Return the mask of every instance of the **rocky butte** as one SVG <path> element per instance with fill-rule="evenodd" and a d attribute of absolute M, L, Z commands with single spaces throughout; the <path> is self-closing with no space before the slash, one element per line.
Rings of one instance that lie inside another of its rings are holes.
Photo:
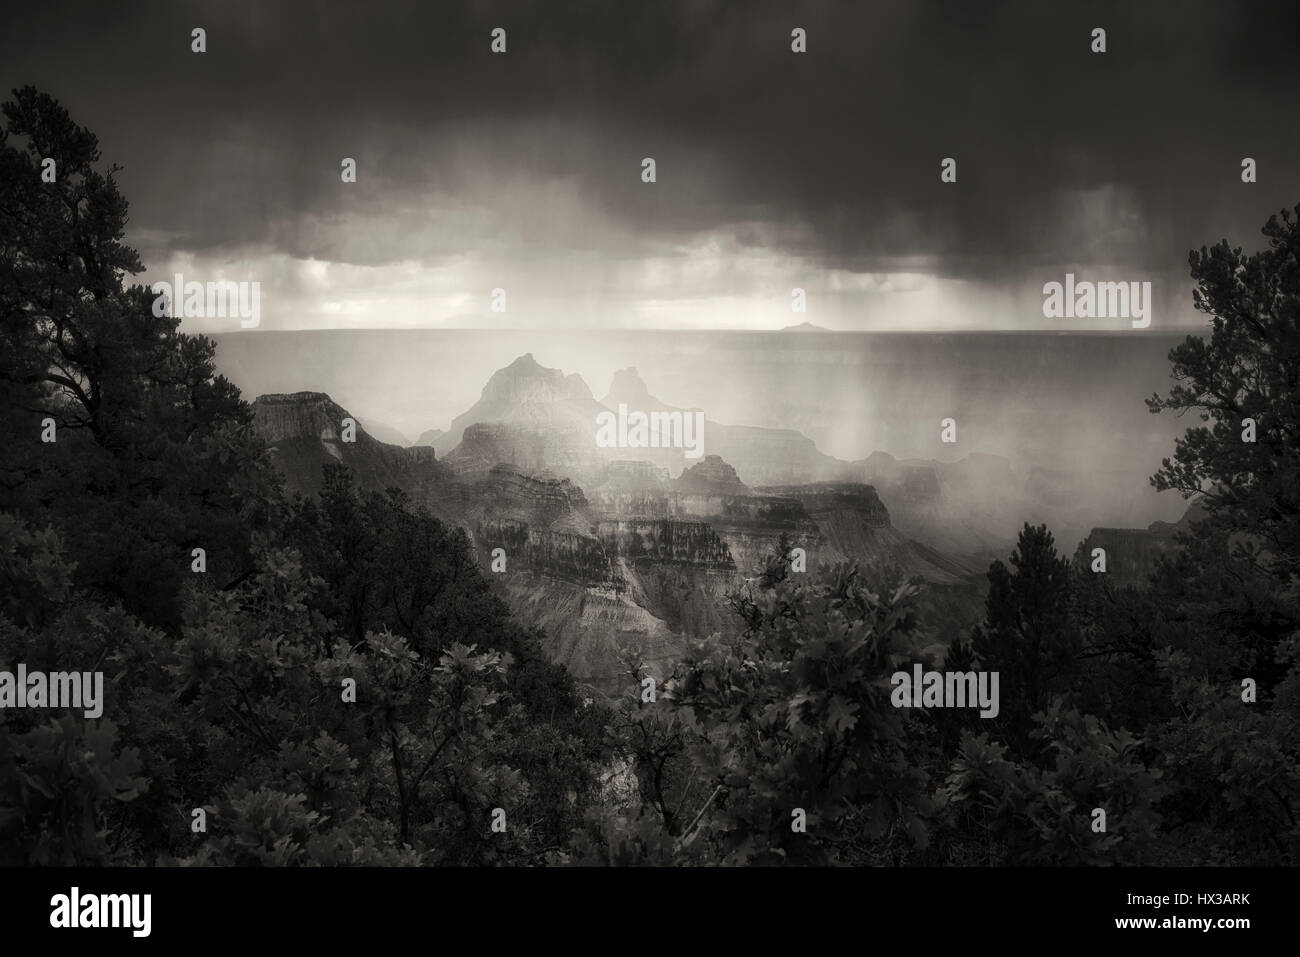
<path fill-rule="evenodd" d="M 847 477 L 814 479 L 838 463 L 797 432 L 706 423 L 706 456 L 690 463 L 679 449 L 598 449 L 593 440 L 594 415 L 607 406 L 595 400 L 580 377 L 541 367 L 527 354 L 491 376 L 477 403 L 429 445 L 404 449 L 378 441 L 359 426 L 353 443 L 341 442 L 339 425 L 349 413 L 320 392 L 260 396 L 254 403 L 255 423 L 292 490 L 318 490 L 322 464 L 347 464 L 362 487 L 405 489 L 414 504 L 467 531 L 487 570 L 493 548 L 507 549 L 508 572 L 491 578 L 517 617 L 546 629 L 549 654 L 599 691 L 617 692 L 625 679 L 621 656 L 634 649 L 660 677 L 693 638 L 735 631 L 739 621 L 729 609 L 726 596 L 755 579 L 783 536 L 807 551 L 810 568 L 851 559 L 865 565 L 892 565 L 949 593 L 949 599 L 973 614 L 979 609 L 981 565 L 918 542 L 897 529 L 873 486 Z M 651 396 L 633 369 L 622 371 L 608 399 L 638 402 L 644 411 L 674 411 Z M 740 467 L 719 450 L 730 448 L 748 465 Z"/>
<path fill-rule="evenodd" d="M 1153 522 L 1146 529 L 1106 528 L 1094 528 L 1078 547 L 1077 559 L 1083 568 L 1091 567 L 1093 549 L 1104 548 L 1106 556 L 1106 581 L 1118 587 L 1139 587 L 1145 585 L 1162 557 L 1172 557 L 1178 548 L 1178 535 L 1191 532 L 1193 523 L 1204 519 L 1207 515 L 1199 502 L 1193 501 L 1181 519 L 1177 523 Z"/>
<path fill-rule="evenodd" d="M 289 394 L 260 395 L 252 404 L 255 429 L 267 443 L 290 491 L 317 492 L 321 486 L 323 464 L 346 464 L 356 473 L 358 484 L 369 487 L 407 486 L 434 467 L 435 455 L 431 449 L 398 447 L 375 440 L 357 419 L 355 442 L 343 442 L 342 437 L 343 420 L 352 416 L 322 392 L 300 392 Z"/>

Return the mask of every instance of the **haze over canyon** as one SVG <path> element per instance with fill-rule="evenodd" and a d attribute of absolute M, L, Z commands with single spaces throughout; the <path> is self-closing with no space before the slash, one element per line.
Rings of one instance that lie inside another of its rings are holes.
<path fill-rule="evenodd" d="M 754 579 L 782 539 L 806 550 L 810 567 L 846 560 L 895 568 L 927 582 L 940 630 L 961 628 L 978 615 L 987 563 L 1008 553 L 1023 523 L 1047 523 L 1067 553 L 1088 536 L 1117 545 L 1117 574 L 1139 578 L 1168 543 L 1187 503 L 1151 489 L 1148 479 L 1178 433 L 1178 423 L 1148 414 L 1141 399 L 1165 388 L 1172 336 L 1001 334 L 941 335 L 853 335 L 792 330 L 775 333 L 589 333 L 375 332 L 249 333 L 217 337 L 219 368 L 255 401 L 256 423 L 292 491 L 319 489 L 324 464 L 345 463 L 363 487 L 402 487 L 416 504 L 466 531 L 487 568 L 494 549 L 505 548 L 508 572 L 492 576 L 517 616 L 546 630 L 550 653 L 596 689 L 616 686 L 623 655 L 632 650 L 661 672 L 692 639 L 735 627 L 726 596 Z M 597 424 L 620 408 L 649 415 L 701 417 L 704 432 L 695 457 L 689 448 L 602 448 Z M 942 442 L 940 422 L 953 418 L 957 442 Z M 343 419 L 358 422 L 355 441 L 344 441 Z"/>

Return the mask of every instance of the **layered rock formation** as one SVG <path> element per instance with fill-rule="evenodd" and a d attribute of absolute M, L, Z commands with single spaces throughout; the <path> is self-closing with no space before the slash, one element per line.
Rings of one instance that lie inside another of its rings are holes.
<path fill-rule="evenodd" d="M 277 464 L 285 476 L 287 489 L 310 494 L 319 490 L 322 480 L 322 465 L 334 463 L 345 464 L 355 472 L 359 484 L 369 487 L 409 486 L 438 480 L 442 474 L 432 449 L 422 448 L 408 449 L 378 441 L 367 432 L 358 420 L 322 392 L 261 395 L 253 403 L 255 429 L 266 441 Z M 350 418 L 356 422 L 355 441 L 343 442 L 344 420 Z"/>
<path fill-rule="evenodd" d="M 530 353 L 519 357 L 506 367 L 494 373 L 482 390 L 479 400 L 468 410 L 454 419 L 449 429 L 433 441 L 440 456 L 445 456 L 461 443 L 467 428 L 474 425 L 512 426 L 522 436 L 538 435 L 553 431 L 564 433 L 580 433 L 585 436 L 584 445 L 594 448 L 596 414 L 606 410 L 594 397 L 580 376 L 542 367 Z M 507 436 L 512 429 L 497 429 L 494 435 Z"/>
<path fill-rule="evenodd" d="M 632 502 L 638 489 L 661 487 L 665 474 L 686 491 L 736 494 L 736 487 L 791 486 L 830 481 L 872 484 L 889 508 L 893 525 L 904 535 L 969 564 L 982 564 L 1007 554 L 1024 522 L 1049 524 L 1062 542 L 1079 540 L 1091 526 L 1099 501 L 1107 502 L 1110 514 L 1123 513 L 1114 503 L 1133 502 L 1136 515 L 1145 502 L 1145 476 L 1128 473 L 1098 473 L 1082 484 L 1078 472 L 1039 466 L 1020 474 L 1005 457 L 974 453 L 952 462 L 895 458 L 881 451 L 851 463 L 823 454 L 809 437 L 795 430 L 726 425 L 704 418 L 703 459 L 688 458 L 684 447 L 602 448 L 596 446 L 597 416 L 622 410 L 648 415 L 691 416 L 696 410 L 670 405 L 655 397 L 633 366 L 616 371 L 608 393 L 597 403 L 581 378 L 543 367 L 527 354 L 492 375 L 478 403 L 454 420 L 452 429 L 437 440 L 447 463 L 462 475 L 482 474 L 499 462 L 534 474 L 568 476 L 588 490 L 618 488 Z M 725 462 L 732 475 L 712 475 L 717 462 Z M 735 483 L 732 489 L 710 488 L 721 481 Z"/>
<path fill-rule="evenodd" d="M 592 439 L 592 429 L 583 430 L 570 425 L 541 428 L 502 422 L 471 423 L 463 428 L 461 441 L 444 457 L 444 461 L 458 474 L 468 476 L 484 474 L 497 464 L 506 464 L 522 471 L 533 473 L 555 473 L 582 479 L 599 471 L 600 463 Z"/>
<path fill-rule="evenodd" d="M 1161 558 L 1175 553 L 1179 546 L 1177 538 L 1180 533 L 1190 532 L 1192 524 L 1205 518 L 1204 508 L 1194 500 L 1178 523 L 1153 522 L 1146 528 L 1094 528 L 1078 547 L 1077 558 L 1084 567 L 1091 568 L 1093 549 L 1104 548 L 1106 555 L 1106 577 L 1111 584 L 1121 587 L 1144 587 Z"/>
<path fill-rule="evenodd" d="M 590 488 L 551 471 L 566 464 L 552 430 L 503 422 L 461 422 L 462 441 L 439 463 L 429 447 L 403 449 L 379 443 L 358 427 L 356 443 L 342 443 L 338 435 L 347 412 L 318 392 L 260 397 L 255 404 L 257 426 L 292 488 L 308 491 L 319 486 L 320 466 L 330 461 L 348 464 L 363 487 L 403 487 L 415 504 L 466 530 L 487 569 L 494 549 L 506 549 L 507 571 L 491 578 L 518 618 L 545 628 L 549 653 L 594 687 L 613 692 L 625 681 L 623 655 L 636 652 L 661 678 L 691 639 L 736 629 L 740 623 L 728 607 L 727 596 L 753 582 L 783 536 L 808 552 L 810 567 L 851 559 L 867 565 L 893 565 L 935 584 L 973 594 L 968 582 L 976 570 L 910 539 L 892 526 L 888 510 L 869 485 L 849 482 L 750 488 L 723 457 L 711 453 L 675 478 L 651 462 L 621 459 L 583 466 L 592 478 Z M 536 385 L 519 385 L 532 374 L 526 365 L 484 393 L 492 414 L 511 419 L 502 391 L 534 404 L 530 420 L 540 421 Z M 550 393 L 580 407 L 586 403 L 571 378 L 542 377 Z"/>
<path fill-rule="evenodd" d="M 750 484 L 770 484 L 814 481 L 836 477 L 841 462 L 820 452 L 812 440 L 795 430 L 725 425 L 705 418 L 703 452 L 728 462 L 741 481 Z M 636 369 L 632 367 L 615 372 L 610 391 L 600 403 L 607 409 L 616 410 L 621 404 L 634 411 L 689 414 L 695 410 L 668 405 L 652 395 Z M 638 449 L 638 456 L 679 474 L 693 463 L 678 449 Z"/>
<path fill-rule="evenodd" d="M 681 491 L 702 494 L 735 495 L 748 495 L 751 491 L 739 478 L 735 469 L 718 455 L 711 454 L 705 457 L 702 461 L 683 472 L 677 481 L 677 486 Z"/>

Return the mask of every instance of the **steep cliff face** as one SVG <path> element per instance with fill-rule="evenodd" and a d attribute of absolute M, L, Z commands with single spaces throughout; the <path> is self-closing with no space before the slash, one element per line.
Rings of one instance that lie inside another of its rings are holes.
<path fill-rule="evenodd" d="M 580 479 L 598 472 L 601 462 L 594 444 L 593 429 L 579 429 L 571 426 L 539 428 L 508 423 L 473 423 L 465 428 L 460 442 L 443 460 L 458 474 L 470 476 L 485 473 L 498 464 L 537 474 L 557 474 Z"/>
<path fill-rule="evenodd" d="M 492 568 L 492 549 L 505 548 L 506 571 L 488 574 L 519 620 L 545 628 L 547 651 L 587 684 L 612 695 L 626 682 L 623 657 L 632 651 L 643 657 L 651 673 L 662 677 L 691 637 L 709 633 L 692 629 L 720 622 L 724 590 L 733 580 L 725 542 L 701 523 L 661 521 L 607 522 L 598 520 L 580 488 L 565 480 L 543 480 L 497 466 L 486 480 L 473 484 L 474 499 L 457 517 L 470 533 L 485 569 Z"/>
<path fill-rule="evenodd" d="M 479 541 L 479 530 L 499 528 L 505 534 L 522 535 L 524 529 L 531 535 L 574 535 L 592 538 L 593 521 L 582 489 L 567 479 L 548 479 L 522 473 L 498 464 L 486 474 L 467 481 L 462 475 L 439 486 L 409 490 L 413 501 L 448 522 L 465 528 L 476 542 L 487 547 L 507 547 L 500 540 Z M 539 547 L 540 538 L 532 537 L 532 546 Z M 527 539 L 517 537 L 515 541 L 522 543 Z M 508 529 L 521 530 L 512 533 Z"/>
<path fill-rule="evenodd" d="M 714 634 L 733 635 L 739 631 L 739 619 L 728 609 L 727 598 L 741 585 L 734 571 L 721 566 L 705 567 L 688 563 L 651 562 L 636 563 L 634 568 L 625 567 L 625 580 L 629 585 L 626 594 L 640 607 L 666 625 L 680 647 L 684 647 L 691 641 Z"/>
<path fill-rule="evenodd" d="M 599 522 L 599 534 L 609 543 L 615 555 L 632 563 L 653 563 L 686 565 L 694 567 L 734 570 L 735 565 L 727 544 L 709 524 L 667 519 L 643 519 L 633 518 Z"/>
<path fill-rule="evenodd" d="M 582 680 L 611 693 L 625 680 L 623 655 L 634 650 L 660 677 L 693 638 L 738 630 L 739 621 L 728 607 L 728 596 L 755 579 L 783 536 L 808 552 L 811 567 L 843 560 L 894 565 L 943 587 L 959 582 L 966 570 L 959 562 L 911 541 L 892 527 L 889 513 L 870 485 L 847 482 L 751 489 L 724 458 L 709 454 L 674 480 L 652 463 L 614 459 L 591 467 L 595 482 L 590 488 L 546 470 L 557 461 L 556 432 L 507 423 L 469 423 L 447 462 L 434 461 L 434 449 L 388 447 L 358 429 L 356 443 L 341 443 L 339 433 L 346 412 L 320 393 L 297 396 L 266 396 L 256 402 L 258 428 L 268 439 L 278 464 L 304 492 L 317 487 L 321 462 L 338 461 L 353 467 L 359 485 L 375 488 L 396 485 L 406 490 L 414 503 L 465 529 L 494 585 L 520 620 L 545 628 L 549 652 Z M 549 377 L 552 387 L 569 390 L 572 386 Z M 504 561 L 492 572 L 494 549 Z M 516 382 L 507 388 L 536 395 Z"/>
<path fill-rule="evenodd" d="M 869 565 L 897 567 L 907 577 L 916 576 L 936 585 L 958 585 L 978 576 L 982 570 L 980 564 L 945 554 L 913 540 L 892 526 L 891 516 L 872 486 L 856 483 L 816 483 L 804 486 L 755 489 L 758 494 L 779 496 L 799 503 L 817 530 L 817 536 L 807 538 L 808 546 L 798 541 L 807 551 L 810 562 L 830 564 L 842 561 L 856 561 Z"/>
<path fill-rule="evenodd" d="M 832 521 L 838 517 L 852 517 L 853 522 L 868 527 L 882 528 L 891 526 L 890 514 L 872 486 L 859 483 L 832 483 L 828 482 L 796 486 L 761 487 L 756 491 L 765 495 L 791 499 L 800 503 L 806 512 L 817 521 Z"/>
<path fill-rule="evenodd" d="M 586 435 L 586 445 L 594 447 L 596 415 L 605 409 L 594 398 L 580 376 L 540 366 L 530 353 L 519 357 L 508 366 L 495 372 L 483 389 L 479 400 L 468 410 L 454 419 L 449 430 L 435 438 L 434 446 L 444 457 L 461 442 L 467 428 L 477 424 L 511 425 L 518 427 L 521 436 L 553 431 Z M 498 436 L 510 435 L 509 431 L 501 431 Z"/>
<path fill-rule="evenodd" d="M 474 526 L 472 536 L 481 553 L 485 567 L 491 567 L 492 552 L 499 547 L 505 550 L 507 566 L 512 562 L 516 571 L 522 568 L 565 582 L 582 586 L 613 586 L 615 582 L 614 565 L 602 539 L 576 532 L 558 531 L 532 527 L 524 521 L 501 521 L 481 521 Z"/>
<path fill-rule="evenodd" d="M 907 575 L 917 575 L 936 584 L 954 584 L 979 574 L 983 567 L 944 554 L 909 539 L 891 525 L 890 514 L 871 486 L 858 483 L 837 483 L 749 488 L 732 484 L 725 463 L 707 463 L 705 473 L 724 477 L 718 484 L 680 479 L 671 490 L 642 490 L 631 492 L 603 487 L 591 491 L 590 508 L 603 527 L 667 520 L 675 526 L 691 523 L 707 526 L 727 547 L 737 584 L 757 576 L 784 536 L 794 545 L 804 548 L 813 564 L 855 560 L 863 564 L 899 566 Z M 690 558 L 711 565 L 719 564 L 706 552 Z"/>
<path fill-rule="evenodd" d="M 328 446 L 338 442 L 342 419 L 349 417 L 349 413 L 332 401 L 327 394 L 315 392 L 301 392 L 290 394 L 275 394 L 259 396 L 253 402 L 256 430 L 270 445 L 288 439 L 309 437 L 317 439 Z"/>
<path fill-rule="evenodd" d="M 612 693 L 626 677 L 622 671 L 622 654 L 633 650 L 644 657 L 653 673 L 660 673 L 691 638 L 733 628 L 734 617 L 726 609 L 726 594 L 740 582 L 727 542 L 707 523 L 668 517 L 662 507 L 654 517 L 610 516 L 602 502 L 589 502 L 580 488 L 566 480 L 543 480 L 498 466 L 474 487 L 477 498 L 459 517 L 468 528 L 486 569 L 491 567 L 492 548 L 506 549 L 507 573 L 491 575 L 514 612 L 523 620 L 546 628 L 550 651 L 583 680 Z"/>
<path fill-rule="evenodd" d="M 366 431 L 361 423 L 322 392 L 261 395 L 253 403 L 255 429 L 266 441 L 290 491 L 311 493 L 319 490 L 322 480 L 322 466 L 333 463 L 346 465 L 354 471 L 360 484 L 375 487 L 439 484 L 446 476 L 431 448 L 404 448 L 379 442 Z M 344 441 L 344 419 L 356 420 L 355 441 Z"/>
<path fill-rule="evenodd" d="M 714 489 L 707 482 L 679 481 L 662 488 L 631 491 L 603 486 L 590 492 L 591 512 L 600 520 L 602 529 L 634 530 L 639 534 L 656 534 L 653 528 L 665 528 L 675 544 L 673 555 L 704 567 L 732 569 L 735 585 L 758 574 L 767 556 L 775 549 L 783 532 L 793 539 L 822 541 L 822 536 L 799 501 L 777 496 L 759 496 L 741 485 L 738 490 L 729 481 Z M 622 554 L 631 557 L 644 555 L 638 548 L 624 548 Z M 725 553 L 714 545 L 715 540 L 725 545 Z M 691 529 L 709 529 L 708 534 Z M 679 549 L 687 547 L 684 557 Z"/>
<path fill-rule="evenodd" d="M 689 634 L 673 627 L 646 607 L 647 601 L 625 588 L 609 586 L 581 586 L 541 575 L 499 576 L 497 589 L 517 619 L 545 629 L 544 647 L 551 658 L 564 665 L 580 682 L 611 696 L 625 691 L 630 681 L 624 657 L 633 654 L 643 659 L 646 672 L 662 681 L 689 645 Z"/>
<path fill-rule="evenodd" d="M 1100 548 L 1105 549 L 1107 579 L 1116 586 L 1144 587 L 1161 557 L 1174 555 L 1178 548 L 1177 534 L 1191 531 L 1191 523 L 1205 519 L 1205 512 L 1199 502 L 1193 502 L 1178 523 L 1154 522 L 1144 529 L 1094 528 L 1079 545 L 1077 556 L 1089 569 L 1093 566 L 1093 549 Z"/>
<path fill-rule="evenodd" d="M 802 483 L 833 479 L 841 472 L 844 463 L 819 451 L 812 439 L 795 430 L 723 425 L 706 421 L 704 451 L 716 454 L 733 465 L 740 479 L 751 486 Z"/>

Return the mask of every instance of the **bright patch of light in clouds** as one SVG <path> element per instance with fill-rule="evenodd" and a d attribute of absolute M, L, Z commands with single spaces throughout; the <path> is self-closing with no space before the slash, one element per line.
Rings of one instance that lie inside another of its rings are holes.
<path fill-rule="evenodd" d="M 295 256 L 271 247 L 251 247 L 234 256 L 227 247 L 196 251 L 167 251 L 163 236 L 147 237 L 164 251 L 144 281 L 169 280 L 179 271 L 187 281 L 259 281 L 263 328 L 284 330 L 326 328 L 522 328 L 777 329 L 806 322 L 841 331 L 942 331 L 1043 328 L 1039 283 L 995 286 L 926 273 L 925 263 L 902 260 L 886 271 L 857 271 L 786 253 L 769 232 L 745 223 L 670 240 L 645 238 L 629 233 L 610 238 L 619 255 L 514 238 L 456 253 L 440 249 L 387 262 L 338 261 L 321 255 Z M 396 222 L 375 217 L 355 220 L 347 226 L 350 247 L 366 245 L 355 237 L 369 235 L 395 249 L 402 245 L 404 221 L 412 253 L 422 247 L 427 227 L 423 215 Z M 234 330 L 237 319 L 185 318 L 184 330 L 203 334 Z M 1060 331 L 1111 327 L 1106 320 L 1079 320 Z M 491 312 L 492 289 L 506 290 L 506 312 Z M 796 314 L 791 307 L 793 289 L 804 289 L 806 312 Z M 1042 269 L 1049 278 L 1074 267 L 1066 264 Z M 572 218 L 584 215 L 577 204 L 567 211 Z"/>

